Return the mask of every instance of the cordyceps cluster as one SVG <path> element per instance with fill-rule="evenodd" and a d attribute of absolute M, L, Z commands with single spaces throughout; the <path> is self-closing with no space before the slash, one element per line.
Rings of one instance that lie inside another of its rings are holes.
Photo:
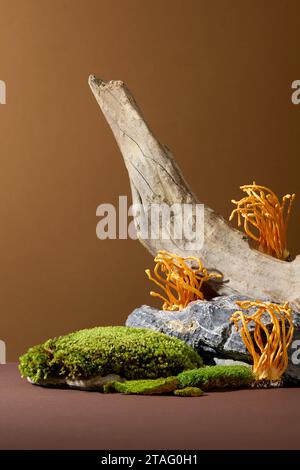
<path fill-rule="evenodd" d="M 237 301 L 236 303 L 241 310 L 234 313 L 231 318 L 234 323 L 236 328 L 240 333 L 243 340 L 248 351 L 252 356 L 253 360 L 253 371 L 258 381 L 266 380 L 272 382 L 280 382 L 281 377 L 288 365 L 288 356 L 287 351 L 293 337 L 294 329 L 292 315 L 292 311 L 288 304 L 281 305 L 267 302 L 255 301 Z M 246 314 L 243 310 L 248 310 L 253 307 L 257 310 L 252 314 Z M 252 325 L 253 327 L 251 332 L 248 327 Z M 267 324 L 272 326 L 268 328 Z M 267 321 L 269 316 L 270 322 Z"/>
<path fill-rule="evenodd" d="M 151 291 L 150 295 L 160 298 L 163 302 L 163 310 L 175 311 L 176 310 L 181 310 L 187 306 L 191 301 L 204 299 L 204 295 L 201 289 L 204 283 L 211 279 L 221 278 L 222 276 L 216 273 L 208 273 L 200 259 L 195 257 L 189 257 L 183 258 L 167 251 L 160 250 L 154 260 L 156 264 L 154 270 L 154 278 L 148 268 L 146 271 L 147 277 L 163 290 L 164 295 Z"/>
<path fill-rule="evenodd" d="M 258 186 L 254 181 L 252 185 L 245 185 L 240 187 L 247 195 L 239 201 L 231 200 L 237 207 L 231 212 L 230 221 L 237 213 L 238 221 L 238 226 L 241 226 L 243 218 L 245 232 L 249 237 L 257 242 L 261 251 L 282 260 L 288 259 L 289 255 L 286 238 L 287 230 L 287 226 L 291 210 L 292 203 L 295 198 L 295 194 L 288 194 L 282 197 L 280 202 L 274 192 L 263 186 Z"/>

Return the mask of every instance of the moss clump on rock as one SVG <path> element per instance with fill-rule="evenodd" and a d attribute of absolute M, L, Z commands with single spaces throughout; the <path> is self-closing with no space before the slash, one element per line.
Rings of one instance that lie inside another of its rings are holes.
<path fill-rule="evenodd" d="M 177 389 L 178 385 L 178 381 L 176 377 L 169 377 L 165 378 L 152 379 L 140 380 L 131 380 L 123 382 L 112 382 L 104 386 L 104 392 L 108 393 L 111 392 L 115 392 L 127 394 L 152 395 L 170 394 Z"/>
<path fill-rule="evenodd" d="M 219 389 L 232 389 L 244 387 L 249 387 L 254 382 L 255 378 L 250 367 L 238 365 L 230 366 L 208 366 L 192 370 L 184 371 L 177 376 L 180 386 L 179 388 L 192 387 L 198 387 L 205 391 Z"/>
<path fill-rule="evenodd" d="M 51 339 L 42 344 L 30 348 L 27 353 L 20 357 L 20 371 L 23 377 L 27 377 L 35 382 L 51 377 L 64 376 L 72 379 L 93 377 L 97 375 L 104 376 L 111 374 L 117 374 L 127 379 L 149 379 L 172 376 L 176 375 L 182 371 L 202 366 L 202 361 L 199 355 L 189 346 L 179 339 L 157 332 L 148 329 L 111 326 L 113 327 L 99 327 L 81 330 L 77 332 Z"/>
<path fill-rule="evenodd" d="M 255 379 L 250 367 L 238 365 L 232 366 L 208 366 L 191 370 L 187 370 L 177 375 L 177 377 L 159 378 L 155 380 L 131 380 L 120 383 L 116 381 L 108 383 L 104 387 L 105 393 L 114 392 L 129 394 L 155 395 L 162 394 L 169 394 L 173 392 L 175 396 L 186 397 L 203 396 L 203 390 L 208 391 L 229 389 L 233 389 L 251 386 Z"/>
<path fill-rule="evenodd" d="M 174 391 L 174 395 L 181 397 L 192 397 L 203 396 L 204 394 L 202 390 L 200 388 L 196 387 L 186 387 L 181 389 L 177 389 Z"/>

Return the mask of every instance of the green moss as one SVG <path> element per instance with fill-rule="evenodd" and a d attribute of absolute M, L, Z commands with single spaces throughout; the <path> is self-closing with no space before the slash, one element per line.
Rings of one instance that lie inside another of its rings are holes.
<path fill-rule="evenodd" d="M 142 394 L 146 395 L 159 394 L 164 394 L 174 392 L 174 395 L 183 397 L 192 396 L 202 396 L 204 391 L 220 389 L 232 389 L 250 386 L 254 379 L 251 369 L 245 366 L 237 366 L 209 366 L 182 372 L 177 377 L 161 378 L 154 380 L 134 380 L 122 382 L 112 382 L 104 386 L 104 392 L 116 392 L 130 394 Z"/>
<path fill-rule="evenodd" d="M 196 387 L 186 387 L 181 389 L 177 389 L 174 391 L 174 395 L 182 397 L 192 397 L 203 396 L 204 393 L 203 392 L 200 388 Z"/>
<path fill-rule="evenodd" d="M 108 384 L 104 387 L 104 391 L 107 393 L 112 391 L 120 393 L 129 394 L 154 395 L 168 394 L 174 391 L 178 386 L 178 381 L 176 377 L 166 377 L 168 378 L 163 378 L 143 380 L 131 380 L 123 382 L 112 382 Z"/>
<path fill-rule="evenodd" d="M 23 377 L 27 377 L 36 382 L 49 376 L 63 376 L 71 378 L 90 377 L 97 375 L 104 376 L 111 373 L 117 374 L 127 379 L 148 379 L 173 376 L 184 370 L 202 366 L 202 361 L 200 357 L 194 350 L 179 339 L 147 329 L 124 327 L 98 327 L 87 329 L 49 340 L 42 344 L 30 348 L 27 353 L 20 357 L 20 371 Z"/>
<path fill-rule="evenodd" d="M 254 380 L 254 376 L 251 369 L 245 366 L 238 365 L 230 366 L 223 366 L 209 366 L 197 369 L 185 371 L 179 374 L 178 377 L 180 388 L 191 387 L 199 387 L 204 390 L 225 389 L 232 389 L 250 386 Z"/>

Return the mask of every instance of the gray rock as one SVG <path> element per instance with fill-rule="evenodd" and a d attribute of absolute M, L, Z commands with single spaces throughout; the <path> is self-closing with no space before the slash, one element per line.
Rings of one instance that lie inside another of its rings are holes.
<path fill-rule="evenodd" d="M 171 336 L 175 336 L 184 341 L 198 351 L 207 364 L 216 364 L 215 359 L 228 359 L 251 363 L 251 358 L 240 335 L 236 330 L 233 324 L 229 321 L 231 316 L 238 308 L 234 301 L 241 300 L 247 300 L 247 297 L 235 295 L 229 296 L 220 296 L 208 301 L 197 301 L 190 303 L 185 310 L 173 312 L 164 311 L 144 305 L 134 310 L 129 316 L 126 322 L 126 326 L 148 328 L 159 331 Z M 295 331 L 292 343 L 289 349 L 289 365 L 285 375 L 287 381 L 300 384 L 300 317 L 299 313 L 294 312 L 293 316 L 295 327 Z M 268 324 L 267 315 L 263 323 Z"/>
<path fill-rule="evenodd" d="M 251 368 L 251 365 L 248 363 L 231 359 L 217 358 L 218 357 L 214 358 L 215 365 L 224 365 L 229 366 L 240 365 Z"/>
<path fill-rule="evenodd" d="M 110 382 L 118 382 L 125 381 L 119 375 L 115 374 L 111 374 L 104 376 L 95 376 L 90 378 L 82 379 L 70 380 L 72 379 L 66 379 L 66 383 L 69 388 L 81 390 L 94 391 L 102 391 L 104 385 Z"/>
<path fill-rule="evenodd" d="M 118 375 L 114 374 L 110 374 L 106 376 L 96 376 L 88 378 L 77 379 L 72 380 L 67 378 L 61 377 L 49 377 L 46 379 L 40 380 L 36 382 L 27 377 L 27 379 L 31 384 L 40 386 L 57 388 L 57 387 L 74 389 L 86 391 L 102 391 L 105 384 L 109 382 L 116 381 L 121 382 L 125 380 Z"/>

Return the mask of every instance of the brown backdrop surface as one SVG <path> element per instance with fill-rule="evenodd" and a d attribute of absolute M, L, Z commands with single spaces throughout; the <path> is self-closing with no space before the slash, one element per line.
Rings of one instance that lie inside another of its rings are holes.
<path fill-rule="evenodd" d="M 299 191 L 299 137 L 300 107 L 291 104 L 291 82 L 300 78 L 299 49 L 300 5 L 298 1 L 269 1 L 115 0 L 111 2 L 100 0 L 0 0 L 0 79 L 7 83 L 7 104 L 0 107 L 0 212 L 1 216 L 0 249 L 0 338 L 7 342 L 8 360 L 13 360 L 29 346 L 52 336 L 88 326 L 123 323 L 131 310 L 142 303 L 153 302 L 148 296 L 149 285 L 144 275 L 144 269 L 151 264 L 151 257 L 139 243 L 131 240 L 99 241 L 95 234 L 97 206 L 103 202 L 117 203 L 119 195 L 129 194 L 129 183 L 122 159 L 108 127 L 87 85 L 88 74 L 94 73 L 105 79 L 123 79 L 134 93 L 156 135 L 170 147 L 191 186 L 202 200 L 227 217 L 230 211 L 230 199 L 239 195 L 238 186 L 254 180 L 270 186 L 280 194 Z M 297 201 L 290 226 L 289 246 L 294 254 L 300 251 L 300 242 L 298 225 L 300 205 Z"/>

